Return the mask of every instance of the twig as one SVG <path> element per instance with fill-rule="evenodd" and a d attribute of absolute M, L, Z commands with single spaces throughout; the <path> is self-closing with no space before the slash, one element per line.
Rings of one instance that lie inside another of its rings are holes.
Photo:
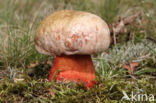
<path fill-rule="evenodd" d="M 141 15 L 141 11 L 140 11 L 136 12 L 136 13 L 132 15 L 121 19 L 120 17 L 119 20 L 117 22 L 110 24 L 110 30 L 111 28 L 110 32 L 111 30 L 111 36 L 115 37 L 114 36 L 115 33 L 116 37 L 117 40 L 117 38 L 120 33 L 124 33 L 128 31 L 127 30 L 125 26 L 128 25 L 132 24 L 132 23 L 137 17 Z M 112 45 L 114 42 L 114 41 L 112 38 L 111 41 Z"/>
<path fill-rule="evenodd" d="M 111 31 L 112 35 L 114 32 L 117 36 L 119 33 L 123 33 L 124 31 L 124 29 L 126 25 L 130 25 L 139 15 L 140 17 L 141 11 L 139 11 L 133 15 L 126 17 L 122 19 L 120 18 L 117 23 L 114 23 L 110 24 L 114 27 L 113 28 Z"/>
<path fill-rule="evenodd" d="M 149 37 L 145 38 L 147 39 L 155 43 L 156 43 L 156 40 L 153 38 Z"/>

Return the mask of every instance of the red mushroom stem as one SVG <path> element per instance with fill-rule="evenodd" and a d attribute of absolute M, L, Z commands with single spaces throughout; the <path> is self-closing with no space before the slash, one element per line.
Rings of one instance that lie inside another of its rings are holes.
<path fill-rule="evenodd" d="M 85 83 L 83 84 L 88 88 L 92 88 L 96 82 L 95 79 L 96 78 L 94 66 L 90 55 L 68 55 L 70 56 L 64 55 L 60 55 L 62 56 L 56 56 L 55 61 L 53 65 L 53 66 L 50 71 L 49 80 L 51 81 L 54 76 L 54 78 L 55 80 L 60 81 L 64 81 L 62 80 L 69 81 L 74 81 L 78 83 L 79 82 Z M 57 72 L 58 70 L 58 72 L 55 77 L 56 70 Z"/>

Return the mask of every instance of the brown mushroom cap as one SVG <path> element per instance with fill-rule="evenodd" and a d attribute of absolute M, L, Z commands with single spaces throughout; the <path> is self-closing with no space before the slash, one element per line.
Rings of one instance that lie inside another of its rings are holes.
<path fill-rule="evenodd" d="M 110 44 L 110 32 L 107 24 L 99 17 L 93 14 L 85 12 L 79 11 L 67 10 L 63 10 L 55 13 L 54 13 L 46 18 L 40 25 L 38 29 L 37 33 L 35 37 L 35 46 L 36 48 L 40 53 L 52 55 L 59 55 L 63 54 L 67 55 L 82 54 L 92 54 L 97 52 L 101 52 L 108 48 Z"/>

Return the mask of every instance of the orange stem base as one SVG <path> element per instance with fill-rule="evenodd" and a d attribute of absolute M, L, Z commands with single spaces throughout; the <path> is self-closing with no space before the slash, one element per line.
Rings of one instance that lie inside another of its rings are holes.
<path fill-rule="evenodd" d="M 50 71 L 49 80 L 52 80 L 53 77 L 55 77 L 54 79 L 58 81 L 73 81 L 77 82 L 77 83 L 81 81 L 87 88 L 92 88 L 96 82 L 95 79 L 96 77 L 93 63 L 90 55 L 72 55 L 68 56 L 64 55 L 62 56 L 56 56 L 54 64 Z M 58 73 L 55 72 L 58 71 Z M 53 75 L 57 74 L 56 75 L 56 76 Z"/>

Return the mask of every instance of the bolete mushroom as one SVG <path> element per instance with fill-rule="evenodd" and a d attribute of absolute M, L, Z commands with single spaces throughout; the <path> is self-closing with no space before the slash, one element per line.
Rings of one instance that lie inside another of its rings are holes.
<path fill-rule="evenodd" d="M 94 79 L 96 78 L 94 66 L 91 58 L 91 54 L 93 54 L 97 52 L 101 52 L 105 50 L 109 47 L 110 43 L 110 32 L 107 24 L 99 17 L 91 13 L 81 11 L 67 10 L 63 10 L 54 13 L 43 20 L 43 21 L 39 26 L 37 33 L 35 37 L 35 46 L 37 50 L 41 53 L 51 55 L 56 55 L 56 57 L 53 66 L 50 71 L 49 80 L 53 80 L 52 79 L 56 73 L 56 75 L 54 79 L 57 81 L 71 81 L 80 82 L 84 83 L 85 86 L 89 88 L 94 86 L 95 82 Z M 57 73 L 55 72 L 58 71 Z"/>

